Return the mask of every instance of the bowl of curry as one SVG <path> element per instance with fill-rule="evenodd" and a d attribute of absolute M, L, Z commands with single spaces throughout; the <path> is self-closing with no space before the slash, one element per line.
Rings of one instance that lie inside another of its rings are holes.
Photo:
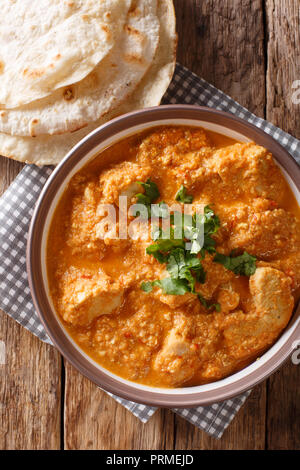
<path fill-rule="evenodd" d="M 297 307 L 300 291 L 300 171 L 295 161 L 277 142 L 259 129 L 227 113 L 194 106 L 174 105 L 142 110 L 117 118 L 93 132 L 73 149 L 51 175 L 40 197 L 33 216 L 29 235 L 27 258 L 29 281 L 35 306 L 52 341 L 69 361 L 86 376 L 104 389 L 133 401 L 154 405 L 183 407 L 217 402 L 239 394 L 266 378 L 288 358 L 300 336 L 300 321 Z"/>

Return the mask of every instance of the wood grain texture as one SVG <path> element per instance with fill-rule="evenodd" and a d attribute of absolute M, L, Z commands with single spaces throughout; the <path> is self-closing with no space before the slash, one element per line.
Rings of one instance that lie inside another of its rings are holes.
<path fill-rule="evenodd" d="M 266 17 L 269 35 L 268 46 L 267 93 L 267 119 L 296 137 L 300 139 L 300 104 L 293 103 L 292 98 L 294 91 L 292 85 L 296 80 L 300 80 L 300 63 L 299 56 L 300 34 L 300 3 L 293 0 L 266 0 Z M 299 431 L 300 415 L 300 366 L 293 365 L 289 360 L 288 363 L 269 379 L 268 392 L 267 423 L 267 440 L 266 444 L 269 449 L 300 449 L 300 435 Z"/>
<path fill-rule="evenodd" d="M 173 449 L 174 441 L 174 414 L 167 410 L 158 410 L 147 424 L 143 424 L 122 406 L 75 370 L 70 364 L 66 362 L 65 413 L 64 440 L 66 449 L 151 449 Z"/>
<path fill-rule="evenodd" d="M 274 450 L 300 450 L 300 434 L 299 430 L 300 418 L 300 391 L 299 387 L 300 381 L 300 365 L 295 365 L 289 360 L 287 364 L 283 367 L 269 379 L 268 390 L 267 425 L 267 433 L 266 448 Z"/>
<path fill-rule="evenodd" d="M 266 0 L 266 20 L 268 32 L 268 43 L 267 54 L 268 58 L 267 77 L 267 118 L 275 124 L 300 139 L 300 104 L 293 104 L 292 97 L 295 91 L 293 88 L 293 83 L 298 80 L 300 81 L 300 60 L 299 56 L 300 38 L 300 6 L 299 1 L 291 0 Z M 300 82 L 296 88 L 300 89 Z"/>
<path fill-rule="evenodd" d="M 239 102 L 250 110 L 262 116 L 265 108 L 265 63 L 264 40 L 264 26 L 262 0 L 175 0 L 177 19 L 177 28 L 179 35 L 179 42 L 177 60 Z"/>
<path fill-rule="evenodd" d="M 60 386 L 61 358 L 57 351 L 52 347 L 43 343 L 1 311 L 0 316 L 0 340 L 4 342 L 6 351 L 5 358 L 5 364 L 0 365 L 0 449 L 20 449 L 29 450 L 60 449 L 60 418 L 61 412 L 60 403 L 61 391 Z"/>
<path fill-rule="evenodd" d="M 61 358 L 58 352 L 52 347 L 41 342 L 0 310 L 0 340 L 5 344 L 5 363 L 0 365 L 0 449 L 60 449 L 60 434 L 61 430 L 60 421 L 61 409 L 60 405 L 61 391 L 60 387 L 61 377 Z M 0 191 L 2 194 L 22 168 L 22 164 L 0 157 Z"/>

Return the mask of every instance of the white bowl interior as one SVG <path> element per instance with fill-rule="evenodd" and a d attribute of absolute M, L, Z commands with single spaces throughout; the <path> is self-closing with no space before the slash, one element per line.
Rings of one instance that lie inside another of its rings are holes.
<path fill-rule="evenodd" d="M 203 385 L 175 389 L 163 388 L 157 388 L 139 384 L 124 379 L 112 373 L 97 363 L 80 348 L 75 342 L 65 328 L 56 312 L 51 298 L 49 294 L 49 287 L 45 257 L 43 257 L 42 262 L 43 283 L 52 309 L 65 335 L 82 356 L 83 356 L 97 368 L 109 376 L 118 379 L 119 382 L 133 386 L 137 389 L 141 390 L 175 395 L 183 393 L 187 395 L 197 392 L 206 392 L 215 390 L 222 386 L 229 385 L 241 379 L 250 373 L 254 372 L 264 364 L 268 362 L 272 357 L 285 343 L 297 327 L 300 322 L 300 316 L 294 318 L 275 344 L 257 360 L 240 371 L 218 381 Z M 156 121 L 144 124 L 137 125 L 116 134 L 112 137 L 104 141 L 93 149 L 74 167 L 57 192 L 53 200 L 48 212 L 42 236 L 42 248 L 41 252 L 45 253 L 49 229 L 54 211 L 68 184 L 72 177 L 101 151 L 122 139 L 147 129 L 163 125 L 170 125 L 170 124 L 202 127 L 242 142 L 249 142 L 252 140 L 244 135 L 223 126 L 205 121 L 173 118 L 174 119 Z M 294 183 L 284 169 L 276 161 L 293 192 L 299 205 L 300 205 L 300 194 Z M 83 139 L 85 142 L 95 131 Z"/>

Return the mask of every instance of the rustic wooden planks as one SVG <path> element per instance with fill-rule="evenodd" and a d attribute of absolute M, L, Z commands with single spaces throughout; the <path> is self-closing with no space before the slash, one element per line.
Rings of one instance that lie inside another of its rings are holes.
<path fill-rule="evenodd" d="M 300 139 L 300 105 L 292 102 L 292 96 L 296 90 L 293 87 L 293 83 L 300 80 L 300 61 L 299 57 L 300 37 L 300 6 L 299 2 L 292 0 L 266 0 L 266 20 L 269 39 L 267 50 L 268 63 L 267 72 L 267 119 L 296 137 Z M 299 83 L 296 88 L 300 88 Z"/>
<path fill-rule="evenodd" d="M 61 359 L 59 353 L 52 347 L 44 344 L 6 315 L 0 310 L 0 339 L 5 345 L 5 355 L 0 364 L 0 449 L 60 449 L 60 419 L 61 409 L 60 405 L 61 391 L 60 387 L 61 377 Z M 0 194 L 5 190 L 21 169 L 22 165 L 16 162 L 0 157 Z"/>
<path fill-rule="evenodd" d="M 61 359 L 57 351 L 52 347 L 42 343 L 30 333 L 1 312 L 0 323 L 0 340 L 5 343 L 5 364 L 0 364 L 0 449 L 60 449 L 60 421 L 61 409 L 60 405 L 61 391 L 60 385 Z"/>
<path fill-rule="evenodd" d="M 223 1 L 215 0 L 174 0 L 177 16 L 177 28 L 179 35 L 178 51 L 177 60 L 185 65 L 197 74 L 219 88 L 253 112 L 263 116 L 265 105 L 265 71 L 264 48 L 264 32 L 262 0 L 227 0 Z"/>
<path fill-rule="evenodd" d="M 128 411 L 114 400 L 77 372 L 70 364 L 66 363 L 65 415 L 64 440 L 66 449 L 172 449 L 174 442 L 174 414 L 164 409 L 156 412 L 147 425 L 143 424 Z"/>
<path fill-rule="evenodd" d="M 300 104 L 293 103 L 292 96 L 295 91 L 292 86 L 295 80 L 300 80 L 300 63 L 299 56 L 300 34 L 300 3 L 292 0 L 266 0 L 266 16 L 269 34 L 268 49 L 267 96 L 267 119 L 296 137 L 300 139 Z M 299 430 L 300 416 L 300 365 L 295 365 L 289 360 L 287 364 L 269 379 L 268 392 L 267 423 L 268 434 L 266 444 L 269 449 L 300 449 L 300 434 Z"/>

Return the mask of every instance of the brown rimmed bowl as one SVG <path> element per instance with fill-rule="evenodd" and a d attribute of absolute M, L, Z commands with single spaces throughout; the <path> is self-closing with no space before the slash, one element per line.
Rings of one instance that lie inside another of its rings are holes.
<path fill-rule="evenodd" d="M 265 379 L 276 370 L 288 359 L 300 337 L 300 321 L 299 308 L 297 307 L 289 324 L 273 346 L 266 351 L 260 358 L 240 371 L 213 383 L 197 386 L 172 389 L 145 386 L 121 378 L 101 366 L 84 353 L 69 335 L 55 311 L 49 293 L 46 265 L 46 247 L 48 231 L 54 211 L 71 177 L 104 149 L 122 139 L 139 132 L 160 125 L 180 125 L 199 126 L 245 142 L 252 141 L 267 148 L 274 156 L 295 196 L 300 204 L 300 169 L 290 154 L 271 137 L 258 128 L 230 114 L 203 107 L 180 105 L 168 105 L 146 109 L 123 115 L 105 124 L 88 135 L 68 153 L 49 178 L 39 198 L 33 215 L 29 233 L 27 252 L 27 264 L 29 283 L 35 307 L 44 326 L 53 343 L 68 361 L 84 375 L 105 390 L 132 401 L 161 407 L 191 407 L 219 402 L 237 395 L 251 388 Z"/>

